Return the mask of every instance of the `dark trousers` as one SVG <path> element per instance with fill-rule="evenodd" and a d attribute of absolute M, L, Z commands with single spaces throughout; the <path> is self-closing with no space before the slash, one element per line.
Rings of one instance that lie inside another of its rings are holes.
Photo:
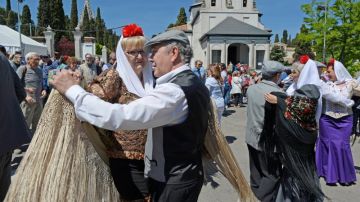
<path fill-rule="evenodd" d="M 144 161 L 142 160 L 119 159 L 110 158 L 109 161 L 111 173 L 116 187 L 122 199 L 128 200 L 129 201 L 143 199 L 149 196 L 148 183 L 144 176 Z"/>
<path fill-rule="evenodd" d="M 357 108 L 360 104 L 360 97 L 356 96 L 353 96 L 352 99 L 353 99 L 355 103 L 352 108 L 353 114 L 353 121 L 352 134 L 360 135 L 357 133 L 358 129 L 358 121 L 360 121 L 360 109 L 357 109 Z"/>
<path fill-rule="evenodd" d="M 179 184 L 168 184 L 161 182 L 159 182 L 150 178 L 149 179 L 149 185 L 151 194 L 151 198 L 153 202 L 197 202 L 203 183 L 203 178 L 200 179 L 195 181 L 187 182 Z"/>
<path fill-rule="evenodd" d="M 234 105 L 237 106 L 240 104 L 241 106 L 243 103 L 243 97 L 241 93 L 237 93 L 233 94 L 234 96 Z"/>
<path fill-rule="evenodd" d="M 271 168 L 276 172 L 269 173 L 269 166 L 267 163 L 265 153 L 261 151 L 259 151 L 248 145 L 250 164 L 250 182 L 251 188 L 253 192 L 258 199 L 263 202 L 270 202 L 275 200 L 276 198 L 280 183 L 281 161 L 272 162 Z"/>
<path fill-rule="evenodd" d="M 0 157 L 0 201 L 3 201 L 5 197 L 11 182 L 11 169 L 10 165 L 12 154 L 12 152 L 8 152 L 4 154 L 1 154 Z"/>

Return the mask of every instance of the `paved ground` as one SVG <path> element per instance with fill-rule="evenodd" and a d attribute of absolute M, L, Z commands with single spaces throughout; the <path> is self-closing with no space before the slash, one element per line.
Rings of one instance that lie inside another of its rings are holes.
<path fill-rule="evenodd" d="M 227 138 L 234 153 L 248 181 L 249 179 L 249 168 L 248 153 L 245 141 L 246 110 L 246 107 L 242 108 L 230 108 L 231 116 L 223 117 L 222 128 L 224 133 Z M 237 201 L 237 195 L 228 182 L 217 172 L 212 168 L 210 168 L 211 181 L 205 186 L 204 186 L 199 199 L 200 202 L 233 202 Z M 360 201 L 360 182 L 355 185 L 347 187 L 339 186 L 327 186 L 322 179 L 322 188 L 326 195 L 334 202 L 345 202 Z M 353 156 L 357 170 L 357 178 L 360 179 L 360 143 L 358 140 L 352 148 Z"/>
<path fill-rule="evenodd" d="M 241 108 L 229 108 L 230 115 L 223 117 L 222 129 L 232 149 L 245 176 L 249 181 L 249 168 L 248 153 L 245 141 L 246 110 L 246 107 Z M 233 202 L 237 201 L 237 195 L 231 186 L 221 174 L 217 172 L 214 166 L 209 166 L 206 171 L 208 180 L 207 184 L 203 188 L 199 198 L 199 202 Z M 349 187 L 336 186 L 332 187 L 328 186 L 322 181 L 322 187 L 326 195 L 331 198 L 332 201 L 337 202 L 346 202 L 359 201 L 360 195 L 360 183 Z M 360 179 L 360 143 L 358 140 L 352 148 L 354 160 L 357 167 L 357 178 Z M 12 165 L 14 169 L 17 167 L 24 153 L 18 149 L 14 152 Z M 22 147 L 22 151 L 25 151 L 26 147 Z"/>

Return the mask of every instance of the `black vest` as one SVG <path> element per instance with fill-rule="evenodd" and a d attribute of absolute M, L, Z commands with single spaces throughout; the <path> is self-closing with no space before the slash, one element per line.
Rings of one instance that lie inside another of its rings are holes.
<path fill-rule="evenodd" d="M 202 177 L 202 171 L 201 150 L 204 142 L 204 138 L 207 131 L 209 115 L 210 101 L 209 91 L 199 78 L 190 70 L 186 70 L 176 75 L 176 76 L 171 82 L 180 86 L 184 93 L 188 104 L 188 116 L 183 123 L 163 128 L 163 148 L 165 160 L 165 173 L 170 175 L 166 177 L 169 183 L 174 180 L 183 182 L 186 181 L 198 179 L 198 177 Z"/>

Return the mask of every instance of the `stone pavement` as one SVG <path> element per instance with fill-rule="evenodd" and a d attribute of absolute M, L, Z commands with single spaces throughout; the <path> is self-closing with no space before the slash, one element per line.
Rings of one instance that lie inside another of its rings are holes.
<path fill-rule="evenodd" d="M 246 111 L 246 107 L 240 108 L 233 108 L 233 107 L 228 110 L 231 114 L 224 118 L 223 116 L 222 129 L 230 145 L 247 180 L 249 181 L 249 170 L 248 151 L 245 142 Z M 236 202 L 238 198 L 236 193 L 224 177 L 215 169 L 214 165 L 209 165 L 206 170 L 207 182 L 203 188 L 199 198 L 199 202 Z M 326 195 L 335 202 L 345 202 L 360 201 L 360 182 L 357 184 L 349 187 L 337 186 L 330 187 L 325 185 L 324 181 L 322 181 L 322 187 Z M 360 179 L 360 141 L 358 140 L 352 148 L 354 160 L 357 167 L 357 178 Z M 12 164 L 13 170 L 13 175 L 28 145 L 14 151 Z"/>
<path fill-rule="evenodd" d="M 223 118 L 222 129 L 230 145 L 247 180 L 249 181 L 249 170 L 248 151 L 245 142 L 246 111 L 246 107 L 240 108 L 234 108 L 230 108 L 231 115 Z M 214 166 L 209 166 L 206 172 L 209 179 L 207 184 L 203 188 L 199 198 L 199 202 L 237 202 L 237 195 L 231 186 L 221 174 L 215 170 Z M 321 182 L 322 188 L 324 192 L 330 199 L 330 201 L 339 202 L 347 202 L 360 201 L 360 182 L 355 185 L 346 187 L 340 186 L 327 186 L 322 179 Z M 358 139 L 352 148 L 353 156 L 355 162 L 355 166 L 357 166 L 357 177 L 359 182 L 360 177 L 360 143 Z"/>

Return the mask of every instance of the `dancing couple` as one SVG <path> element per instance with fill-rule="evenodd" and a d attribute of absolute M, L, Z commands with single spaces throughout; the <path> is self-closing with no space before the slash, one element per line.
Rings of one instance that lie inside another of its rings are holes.
<path fill-rule="evenodd" d="M 203 154 L 208 153 L 238 192 L 241 199 L 252 200 L 252 194 L 240 169 L 216 122 L 216 113 L 212 104 L 206 87 L 192 72 L 188 65 L 192 56 L 190 44 L 185 33 L 180 31 L 170 31 L 160 34 L 146 42 L 142 29 L 134 23 L 125 27 L 117 48 L 117 65 L 107 70 L 93 80 L 89 85 L 80 87 L 81 75 L 70 71 L 64 70 L 56 74 L 50 82 L 57 91 L 52 92 L 34 137 L 23 160 L 7 195 L 6 201 L 176 201 L 197 201 L 203 182 Z M 153 83 L 152 71 L 145 49 L 150 50 L 150 61 L 157 79 L 155 89 Z"/>

